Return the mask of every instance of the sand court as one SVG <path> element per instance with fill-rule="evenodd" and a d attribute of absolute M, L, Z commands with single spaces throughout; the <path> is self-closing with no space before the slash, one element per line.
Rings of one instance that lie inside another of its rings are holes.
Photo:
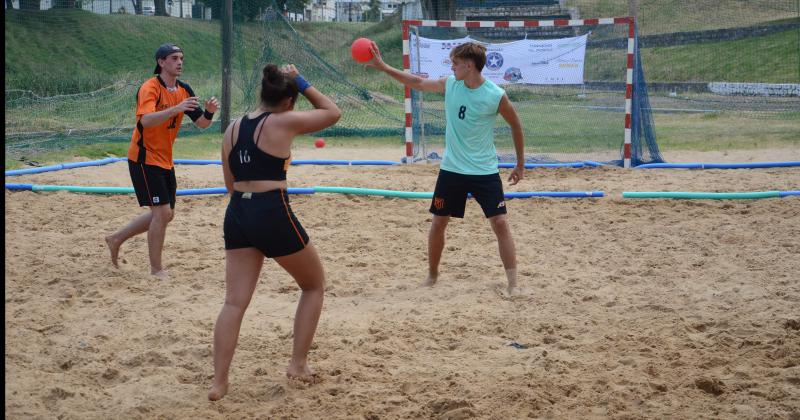
<path fill-rule="evenodd" d="M 282 376 L 291 351 L 292 321 L 300 289 L 272 260 L 267 262 L 245 318 L 232 368 L 230 393 L 220 402 L 208 402 L 205 395 L 211 383 L 213 326 L 224 297 L 223 215 L 228 200 L 220 195 L 178 197 L 175 218 L 168 228 L 163 259 L 173 278 L 161 282 L 148 274 L 146 237 L 139 236 L 122 245 L 119 269 L 112 268 L 103 238 L 140 212 L 133 195 L 5 192 L 6 417 L 11 418 L 653 418 L 795 418 L 800 415 L 800 204 L 798 197 L 746 201 L 621 199 L 621 191 L 755 191 L 800 189 L 800 168 L 741 170 L 627 170 L 619 168 L 528 169 L 524 181 L 506 191 L 604 191 L 607 197 L 590 199 L 516 199 L 507 203 L 518 255 L 522 296 L 504 296 L 505 277 L 492 231 L 475 201 L 469 201 L 465 218 L 450 221 L 438 285 L 419 289 L 427 271 L 426 242 L 430 224 L 429 201 L 330 194 L 292 195 L 293 208 L 319 251 L 326 273 L 326 300 L 309 360 L 322 382 L 304 387 Z M 290 187 L 340 186 L 432 192 L 438 168 L 433 165 L 406 166 L 293 166 L 289 172 Z M 7 182 L 95 186 L 131 186 L 125 162 L 110 165 L 7 178 Z M 295 159 L 398 159 L 399 149 L 298 148 Z M 183 166 L 177 166 L 178 189 L 222 187 L 220 166 Z M 743 152 L 740 161 L 789 160 L 786 150 Z M 673 161 L 713 161 L 714 156 L 688 152 L 668 157 Z"/>

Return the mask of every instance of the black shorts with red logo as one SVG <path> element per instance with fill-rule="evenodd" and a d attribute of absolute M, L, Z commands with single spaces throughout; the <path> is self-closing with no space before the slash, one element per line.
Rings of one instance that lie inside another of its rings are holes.
<path fill-rule="evenodd" d="M 440 169 L 430 209 L 434 215 L 463 218 L 468 194 L 472 195 L 480 205 L 487 218 L 507 213 L 502 183 L 499 173 L 487 175 L 470 175 L 460 174 Z"/>
<path fill-rule="evenodd" d="M 309 238 L 302 226 L 292 211 L 286 190 L 278 190 L 255 193 L 246 193 L 234 191 L 226 211 L 224 222 L 224 241 L 226 250 L 253 247 L 261 251 L 266 257 L 271 258 L 289 255 L 304 249 L 308 243 Z"/>
<path fill-rule="evenodd" d="M 134 162 L 129 159 L 128 163 L 131 178 L 138 202 L 140 206 L 157 206 L 169 204 L 171 208 L 175 208 L 177 183 L 174 168 L 168 170 L 157 166 Z"/>

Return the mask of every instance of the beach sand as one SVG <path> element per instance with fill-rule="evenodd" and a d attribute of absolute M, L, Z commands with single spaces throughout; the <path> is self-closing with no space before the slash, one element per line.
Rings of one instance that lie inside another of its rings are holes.
<path fill-rule="evenodd" d="M 222 401 L 210 402 L 205 398 L 212 379 L 212 331 L 224 297 L 223 215 L 227 201 L 222 195 L 179 197 L 175 217 L 168 229 L 163 259 L 173 278 L 163 282 L 149 275 L 146 238 L 140 235 L 122 246 L 120 269 L 112 268 L 104 238 L 142 212 L 133 195 L 93 195 L 62 192 L 5 192 L 5 418 L 99 419 L 106 418 L 220 419 L 225 418 L 444 418 L 716 418 L 727 419 L 800 418 L 800 197 L 743 201 L 621 199 L 621 191 L 735 191 L 800 190 L 800 168 L 744 170 L 627 170 L 619 168 L 529 169 L 523 182 L 505 191 L 605 191 L 606 198 L 509 200 L 509 221 L 516 241 L 521 297 L 504 296 L 505 277 L 493 234 L 477 203 L 469 201 L 465 218 L 451 220 L 437 286 L 418 288 L 427 273 L 426 239 L 430 224 L 429 201 L 331 194 L 292 195 L 292 206 L 319 251 L 326 271 L 326 301 L 309 360 L 323 381 L 307 387 L 287 380 L 283 374 L 290 356 L 293 317 L 300 289 L 272 260 L 267 262 L 245 318 L 231 372 L 230 392 Z M 294 166 L 289 171 L 290 187 L 341 186 L 432 192 L 439 167 L 419 164 L 408 166 Z M 127 165 L 123 163 L 7 178 L 6 182 L 130 187 Z M 400 148 L 351 149 L 343 146 L 295 150 L 295 159 L 399 159 Z M 177 166 L 178 189 L 223 186 L 220 166 Z M 725 157 L 727 161 L 783 160 L 796 151 L 776 150 Z M 714 161 L 714 154 L 674 153 L 670 161 Z"/>

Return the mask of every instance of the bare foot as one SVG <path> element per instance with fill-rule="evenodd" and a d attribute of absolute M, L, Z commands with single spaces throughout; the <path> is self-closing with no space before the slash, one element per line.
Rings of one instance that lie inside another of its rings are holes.
<path fill-rule="evenodd" d="M 164 281 L 169 279 L 170 278 L 169 273 L 166 269 L 162 269 L 154 272 L 151 269 L 151 274 L 156 277 L 160 280 Z"/>
<path fill-rule="evenodd" d="M 509 297 L 519 296 L 523 294 L 523 292 L 521 288 L 516 286 L 508 286 L 506 290 L 507 293 Z"/>
<path fill-rule="evenodd" d="M 118 255 L 121 243 L 114 239 L 113 235 L 105 236 L 105 240 L 110 251 L 111 256 L 112 264 L 115 268 L 119 268 L 118 263 Z"/>
<path fill-rule="evenodd" d="M 228 391 L 229 384 L 230 383 L 226 382 L 220 385 L 216 384 L 213 384 L 208 394 L 208 399 L 212 401 L 216 401 L 221 399 L 226 395 Z"/>
<path fill-rule="evenodd" d="M 286 371 L 287 378 L 305 383 L 306 384 L 313 384 L 321 382 L 321 378 L 314 372 L 310 368 L 307 364 L 302 366 L 298 366 L 291 364 Z"/>
<path fill-rule="evenodd" d="M 437 276 L 435 276 L 429 275 L 426 279 L 421 285 L 421 287 L 431 287 L 435 285 L 437 281 Z"/>

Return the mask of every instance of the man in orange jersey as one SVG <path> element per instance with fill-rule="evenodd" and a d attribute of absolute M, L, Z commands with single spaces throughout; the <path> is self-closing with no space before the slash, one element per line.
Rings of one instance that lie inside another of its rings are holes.
<path fill-rule="evenodd" d="M 205 101 L 205 110 L 200 108 L 199 101 L 190 86 L 177 78 L 182 73 L 184 57 L 182 49 L 173 44 L 164 44 L 158 48 L 155 56 L 156 60 L 155 76 L 144 82 L 137 92 L 136 124 L 128 152 L 128 162 L 130 174 L 139 205 L 149 207 L 149 211 L 139 216 L 117 232 L 105 238 L 111 254 L 112 265 L 118 267 L 118 256 L 121 245 L 133 236 L 147 232 L 151 274 L 163 279 L 169 277 L 162 264 L 161 257 L 167 225 L 173 218 L 177 188 L 173 160 L 173 145 L 179 131 L 184 114 L 189 116 L 197 127 L 206 128 L 211 125 L 214 113 L 218 108 L 218 101 L 214 96 Z"/>

